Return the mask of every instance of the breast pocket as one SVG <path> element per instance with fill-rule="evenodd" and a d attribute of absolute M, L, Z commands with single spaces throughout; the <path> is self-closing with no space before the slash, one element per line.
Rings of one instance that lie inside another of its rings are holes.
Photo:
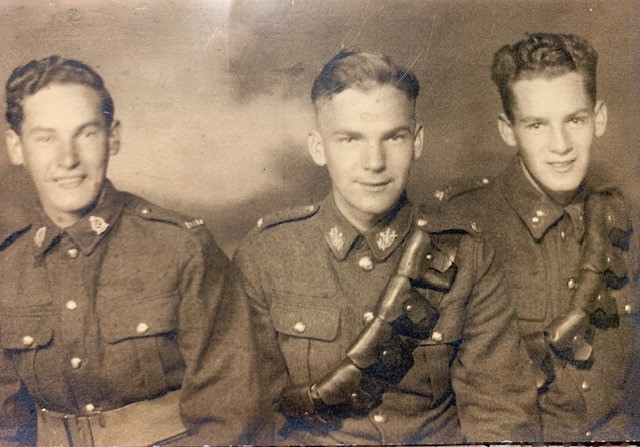
<path fill-rule="evenodd" d="M 41 349 L 48 347 L 52 342 L 54 336 L 51 305 L 39 305 L 35 306 L 24 306 L 8 308 L 0 308 L 0 346 L 7 351 L 15 363 L 18 373 L 32 394 L 37 395 L 38 390 L 34 366 L 36 353 Z"/>
<path fill-rule="evenodd" d="M 271 316 L 274 327 L 278 335 L 279 345 L 286 362 L 290 377 L 294 383 L 302 383 L 317 380 L 332 369 L 341 359 L 342 346 L 338 339 L 340 324 L 340 310 L 336 307 L 331 307 L 326 303 L 319 305 L 313 302 L 315 297 L 288 297 L 273 299 L 271 309 Z"/>
<path fill-rule="evenodd" d="M 463 328 L 464 320 L 460 313 L 442 314 L 435 327 L 431 338 L 422 342 L 414 353 L 415 364 L 405 379 L 412 382 L 412 386 L 417 386 L 417 390 L 424 394 L 433 396 L 430 408 L 439 405 L 441 401 L 451 395 L 450 369 L 463 337 Z"/>
<path fill-rule="evenodd" d="M 166 373 L 183 367 L 184 363 L 177 343 L 179 298 L 174 292 L 146 296 L 145 295 L 111 300 L 103 299 L 98 302 L 98 312 L 102 337 L 107 344 L 106 349 L 111 357 L 125 368 L 129 367 L 133 375 L 138 377 L 140 384 L 152 393 L 167 388 Z"/>

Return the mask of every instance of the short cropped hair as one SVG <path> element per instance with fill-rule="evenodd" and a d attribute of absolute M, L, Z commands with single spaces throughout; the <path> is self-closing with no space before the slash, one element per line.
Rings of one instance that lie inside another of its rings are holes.
<path fill-rule="evenodd" d="M 326 100 L 348 88 L 356 88 L 366 91 L 374 87 L 384 85 L 393 85 L 408 96 L 409 100 L 415 100 L 419 93 L 419 83 L 416 77 L 411 71 L 395 64 L 388 56 L 378 53 L 355 50 L 343 50 L 327 62 L 315 80 L 311 92 L 311 98 L 316 107 L 319 101 Z"/>
<path fill-rule="evenodd" d="M 512 87 L 515 82 L 522 79 L 530 79 L 536 77 L 553 77 L 572 72 L 579 72 L 584 76 L 586 92 L 595 106 L 596 99 L 596 70 L 598 57 L 597 53 L 587 40 L 574 35 L 546 33 L 527 34 L 527 39 L 521 40 L 512 45 L 504 45 L 494 55 L 491 76 L 500 93 L 503 109 L 509 119 L 513 120 L 513 97 Z"/>
<path fill-rule="evenodd" d="M 108 128 L 112 123 L 114 114 L 114 104 L 111 96 L 104 84 L 103 80 L 97 72 L 87 65 L 79 61 L 65 58 L 55 55 L 39 60 L 33 60 L 24 65 L 14 69 L 6 84 L 6 119 L 9 125 L 16 133 L 20 133 L 22 123 L 24 118 L 23 103 L 27 97 L 52 84 L 80 84 L 94 89 L 100 95 L 102 112 Z"/>

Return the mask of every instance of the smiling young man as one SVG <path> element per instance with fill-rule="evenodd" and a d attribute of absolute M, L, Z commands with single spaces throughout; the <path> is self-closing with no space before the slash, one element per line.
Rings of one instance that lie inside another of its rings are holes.
<path fill-rule="evenodd" d="M 585 181 L 595 139 L 604 134 L 607 123 L 607 107 L 596 95 L 596 74 L 597 54 L 588 42 L 576 36 L 556 34 L 531 34 L 528 38 L 501 48 L 494 56 L 492 77 L 501 95 L 503 110 L 498 119 L 498 129 L 504 142 L 517 150 L 517 155 L 506 170 L 493 182 L 487 179 L 477 183 L 481 188 L 457 195 L 450 190 L 449 208 L 471 217 L 495 245 L 497 259 L 505 271 L 507 284 L 511 291 L 523 336 L 538 371 L 539 398 L 538 407 L 546 442 L 601 440 L 619 441 L 629 439 L 630 428 L 626 415 L 621 411 L 635 309 L 628 280 L 634 276 L 625 263 L 630 227 L 627 209 L 617 189 Z M 592 288 L 592 279 L 602 275 L 604 285 Z M 594 203 L 606 204 L 598 208 Z"/>
<path fill-rule="evenodd" d="M 234 443 L 238 441 L 222 422 L 234 413 L 238 437 L 249 427 L 266 432 L 265 442 L 302 445 L 349 444 L 456 443 L 466 441 L 537 440 L 535 424 L 530 421 L 536 396 L 532 373 L 518 338 L 514 315 L 493 262 L 492 252 L 474 235 L 448 217 L 419 211 L 404 194 L 411 166 L 422 155 L 423 127 L 414 114 L 419 84 L 413 73 L 395 65 L 388 57 L 375 53 L 344 51 L 329 61 L 316 79 L 311 94 L 316 109 L 317 127 L 308 135 L 309 151 L 316 164 L 326 168 L 331 179 L 331 193 L 321 203 L 275 213 L 262 219 L 237 250 L 224 287 L 224 298 L 237 307 L 236 316 L 250 312 L 242 327 L 215 327 L 211 342 L 201 356 L 197 377 L 185 391 L 187 421 L 203 425 L 202 439 L 208 443 Z M 407 296 L 394 294 L 410 281 L 398 273 L 415 246 L 410 241 L 418 234 L 430 241 L 429 250 L 414 250 L 413 266 L 423 265 L 425 278 L 415 281 Z M 222 376 L 232 383 L 235 376 L 252 377 L 259 386 L 224 397 Z M 229 332 L 235 335 L 234 349 L 217 342 Z M 434 307 L 437 319 L 434 328 L 425 323 Z M 242 352 L 245 360 L 231 356 L 227 352 Z M 258 413 L 261 418 L 240 423 Z M 246 364 L 246 352 L 254 358 Z"/>
<path fill-rule="evenodd" d="M 74 60 L 53 56 L 15 68 L 6 85 L 8 131 L 5 138 L 12 163 L 26 167 L 37 192 L 40 206 L 26 212 L 0 242 L 0 444 L 82 446 L 105 445 L 150 445 L 181 437 L 186 431 L 179 414 L 180 387 L 192 354 L 208 336 L 215 296 L 226 261 L 199 219 L 190 219 L 160 208 L 136 196 L 116 190 L 107 178 L 108 161 L 120 148 L 120 123 L 113 118 L 114 104 L 100 76 L 87 65 Z"/>

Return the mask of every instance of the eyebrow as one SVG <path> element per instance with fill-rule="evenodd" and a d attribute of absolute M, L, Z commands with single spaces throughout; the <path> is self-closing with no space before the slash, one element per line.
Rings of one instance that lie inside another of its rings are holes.
<path fill-rule="evenodd" d="M 413 129 L 409 126 L 403 125 L 392 129 L 384 133 L 383 136 L 385 138 L 396 134 L 400 132 L 407 132 L 411 133 Z M 359 132 L 346 129 L 338 129 L 331 135 L 339 135 L 358 136 L 363 135 Z"/>
<path fill-rule="evenodd" d="M 535 122 L 544 122 L 548 121 L 547 118 L 540 117 L 534 116 L 525 116 L 518 119 L 524 123 Z M 587 107 L 585 107 L 567 114 L 566 117 L 569 118 L 577 116 L 583 114 L 588 114 L 591 110 Z"/>
<path fill-rule="evenodd" d="M 83 124 L 74 132 L 74 136 L 79 134 L 87 128 L 92 126 L 101 127 L 103 123 L 99 120 L 95 120 Z M 58 130 L 55 128 L 53 128 L 36 126 L 29 131 L 28 134 L 32 134 L 38 132 L 55 132 Z"/>

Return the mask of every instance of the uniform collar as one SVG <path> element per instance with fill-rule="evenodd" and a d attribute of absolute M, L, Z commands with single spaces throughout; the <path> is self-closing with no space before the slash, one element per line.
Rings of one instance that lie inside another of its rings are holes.
<path fill-rule="evenodd" d="M 548 196 L 536 188 L 529 180 L 524 172 L 519 157 L 515 157 L 503 175 L 501 181 L 502 191 L 507 201 L 519 216 L 535 240 L 540 240 L 552 225 L 557 223 L 566 212 L 573 225 L 577 238 L 581 239 L 584 233 L 583 212 L 584 208 L 585 192 L 582 186 L 568 205 L 561 206 L 552 201 Z"/>
<path fill-rule="evenodd" d="M 412 206 L 404 193 L 397 204 L 378 224 L 368 231 L 361 233 L 349 223 L 336 206 L 333 196 L 330 194 L 321 204 L 317 216 L 320 227 L 326 242 L 337 259 L 344 260 L 352 248 L 357 238 L 361 236 L 369 247 L 374 257 L 381 262 L 387 259 L 403 241 L 410 228 L 412 220 Z"/>
<path fill-rule="evenodd" d="M 56 226 L 41 208 L 33 220 L 31 229 L 34 251 L 36 256 L 43 255 L 58 242 L 64 234 L 68 235 L 82 253 L 88 256 L 108 233 L 118 221 L 125 203 L 125 196 L 117 191 L 108 180 L 97 205 L 88 213 L 72 226 L 63 229 Z"/>

